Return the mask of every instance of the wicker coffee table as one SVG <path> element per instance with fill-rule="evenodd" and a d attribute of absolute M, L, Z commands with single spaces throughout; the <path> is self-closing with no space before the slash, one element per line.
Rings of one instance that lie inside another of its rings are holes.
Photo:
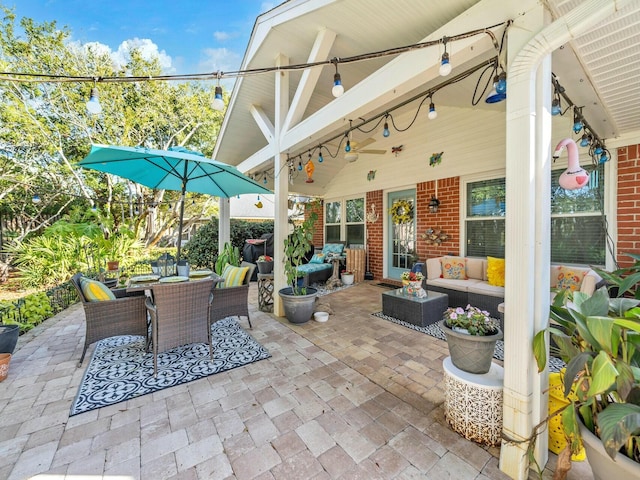
<path fill-rule="evenodd" d="M 442 319 L 442 315 L 448 306 L 448 295 L 440 292 L 427 291 L 427 296 L 423 298 L 414 297 L 403 294 L 403 288 L 389 291 L 382 293 L 382 302 L 383 314 L 423 327 L 437 322 Z"/>

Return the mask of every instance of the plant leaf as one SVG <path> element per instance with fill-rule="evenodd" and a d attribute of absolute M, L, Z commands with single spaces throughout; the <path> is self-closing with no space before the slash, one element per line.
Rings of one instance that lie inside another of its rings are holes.
<path fill-rule="evenodd" d="M 600 432 L 600 437 L 607 452 L 613 460 L 617 453 L 629 440 L 633 436 L 640 435 L 640 406 L 626 403 L 611 404 L 598 414 L 597 421 Z"/>
<path fill-rule="evenodd" d="M 572 401 L 572 404 L 563 410 L 562 415 L 562 424 L 566 438 L 571 446 L 572 454 L 578 454 L 582 447 L 581 439 L 575 405 Z"/>
<path fill-rule="evenodd" d="M 600 351 L 593 361 L 591 370 L 592 378 L 587 395 L 587 397 L 592 397 L 598 394 L 607 392 L 615 383 L 619 373 L 609 355 L 604 351 Z"/>
<path fill-rule="evenodd" d="M 546 330 L 540 330 L 535 336 L 533 342 L 533 352 L 537 362 L 538 369 L 538 373 L 542 372 L 545 369 L 547 360 L 547 355 L 545 338 Z"/>
<path fill-rule="evenodd" d="M 567 365 L 563 382 L 564 384 L 564 394 L 565 398 L 569 396 L 572 387 L 580 373 L 585 370 L 586 366 L 591 364 L 592 356 L 595 354 L 592 352 L 580 352 L 577 356 L 573 357 Z"/>

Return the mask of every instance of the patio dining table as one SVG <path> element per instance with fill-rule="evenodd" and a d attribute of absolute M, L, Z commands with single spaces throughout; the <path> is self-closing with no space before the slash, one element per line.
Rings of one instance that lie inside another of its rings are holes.
<path fill-rule="evenodd" d="M 176 276 L 166 277 L 159 277 L 156 275 L 147 275 L 132 277 L 129 281 L 126 287 L 126 293 L 134 292 L 145 291 L 153 292 L 154 285 L 178 284 L 186 282 L 192 282 L 206 279 L 213 278 L 214 282 L 214 288 L 219 283 L 223 282 L 224 278 L 212 272 L 211 274 L 197 276 L 181 277 Z M 145 277 L 149 278 L 149 281 L 136 280 L 136 278 L 143 278 Z M 158 278 L 150 279 L 153 277 L 157 277 Z M 182 278 L 188 278 L 185 280 Z"/>

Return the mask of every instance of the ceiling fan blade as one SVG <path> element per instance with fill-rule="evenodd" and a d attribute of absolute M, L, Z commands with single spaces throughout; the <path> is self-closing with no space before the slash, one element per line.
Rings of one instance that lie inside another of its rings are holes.
<path fill-rule="evenodd" d="M 356 144 L 356 148 L 358 149 L 362 149 L 362 148 L 367 146 L 376 141 L 376 139 L 372 137 L 370 137 L 360 142 L 355 142 Z"/>
<path fill-rule="evenodd" d="M 359 153 L 368 154 L 385 154 L 386 152 L 386 150 L 378 149 L 367 149 L 363 150 L 358 150 Z"/>

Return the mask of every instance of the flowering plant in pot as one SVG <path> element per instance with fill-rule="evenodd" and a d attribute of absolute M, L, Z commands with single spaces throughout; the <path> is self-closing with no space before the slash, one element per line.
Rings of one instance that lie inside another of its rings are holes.
<path fill-rule="evenodd" d="M 270 274 L 273 270 L 273 258 L 268 255 L 260 255 L 257 260 L 256 263 L 260 274 Z"/>
<path fill-rule="evenodd" d="M 439 323 L 441 329 L 445 334 L 447 341 L 452 364 L 460 369 L 473 374 L 484 374 L 490 370 L 496 341 L 502 338 L 502 332 L 499 327 L 499 322 L 487 312 L 471 305 L 467 305 L 466 308 L 458 307 L 450 307 L 443 313 L 443 319 Z"/>
<path fill-rule="evenodd" d="M 424 277 L 422 273 L 421 272 L 405 271 L 406 272 L 402 272 L 401 277 L 402 280 L 411 281 L 422 281 Z"/>
<path fill-rule="evenodd" d="M 595 479 L 614 478 L 640 478 L 640 300 L 628 297 L 610 298 L 608 291 L 603 287 L 590 296 L 581 292 L 574 292 L 571 297 L 558 295 L 550 308 L 551 325 L 534 336 L 533 349 L 540 372 L 546 367 L 547 353 L 545 338 L 548 333 L 554 341 L 549 348 L 550 353 L 561 358 L 567 365 L 563 378 L 563 390 L 568 403 L 561 411 L 561 422 L 567 441 L 567 452 L 577 453 L 584 444 Z M 608 272 L 597 270 L 611 285 L 618 287 L 618 295 L 639 295 L 640 263 L 636 263 L 635 268 Z M 619 467 L 624 469 L 616 474 L 609 469 Z"/>

